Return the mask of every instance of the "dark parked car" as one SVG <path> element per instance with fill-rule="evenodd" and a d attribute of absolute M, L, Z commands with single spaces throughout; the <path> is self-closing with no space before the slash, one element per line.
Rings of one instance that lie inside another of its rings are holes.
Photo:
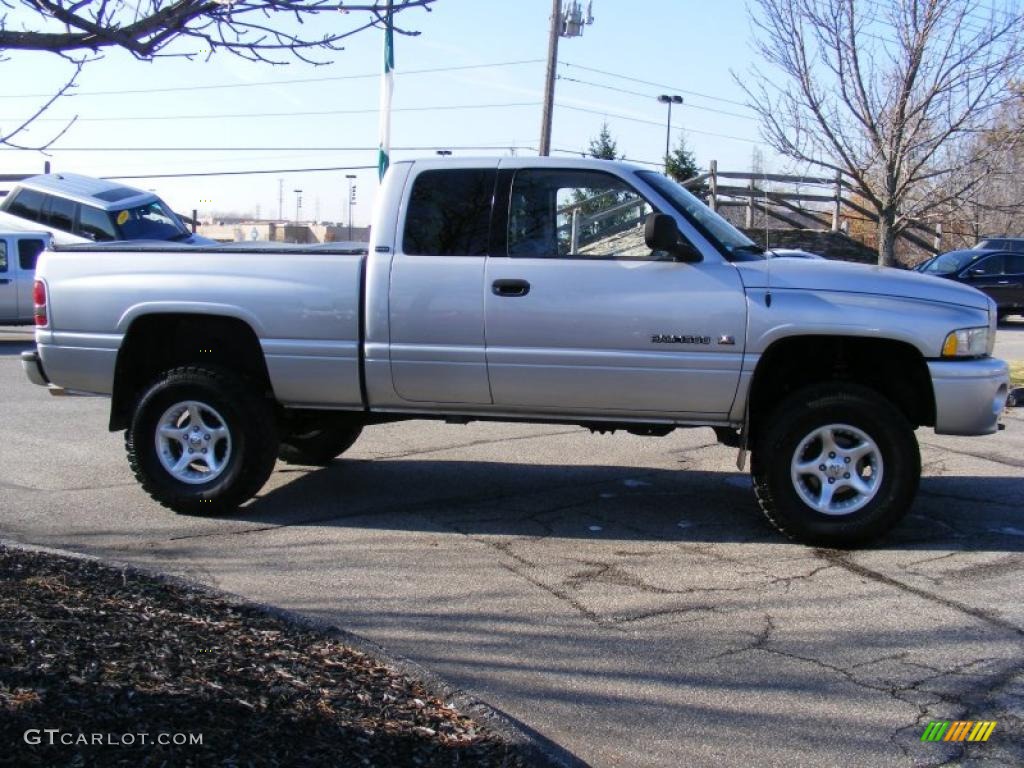
<path fill-rule="evenodd" d="M 1024 237 L 1002 236 L 988 236 L 981 238 L 971 250 L 994 250 L 1018 252 L 1024 252 Z"/>
<path fill-rule="evenodd" d="M 935 257 L 922 269 L 922 273 L 947 278 L 973 286 L 993 298 L 997 304 L 1000 320 L 1008 315 L 1024 312 L 1024 253 L 995 249 L 981 249 L 976 246 L 969 250 L 952 251 Z"/>

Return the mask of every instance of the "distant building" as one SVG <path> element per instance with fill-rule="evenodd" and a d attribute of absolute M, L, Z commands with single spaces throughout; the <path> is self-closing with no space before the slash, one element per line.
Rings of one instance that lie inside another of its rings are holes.
<path fill-rule="evenodd" d="M 350 239 L 348 226 L 336 224 L 320 224 L 246 220 L 238 221 L 215 220 L 211 222 L 200 222 L 197 232 L 206 237 L 222 242 L 234 242 L 255 241 L 309 244 L 347 241 L 362 242 L 369 242 L 370 227 L 352 227 Z"/>

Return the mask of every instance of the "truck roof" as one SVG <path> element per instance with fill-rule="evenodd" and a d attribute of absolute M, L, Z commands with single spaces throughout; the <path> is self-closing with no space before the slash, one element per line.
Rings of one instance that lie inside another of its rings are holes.
<path fill-rule="evenodd" d="M 158 199 L 155 194 L 113 181 L 70 173 L 56 173 L 30 177 L 19 182 L 20 187 L 27 188 L 69 199 L 108 211 L 121 210 L 152 202 Z"/>
<path fill-rule="evenodd" d="M 454 157 L 444 157 L 420 158 L 396 161 L 392 164 L 411 163 L 421 167 L 438 168 L 472 168 L 493 167 L 516 168 L 588 169 L 599 170 L 611 167 L 623 168 L 634 171 L 653 170 L 624 160 L 609 160 L 586 157 L 561 156 L 557 157 L 540 157 L 532 155 L 520 156 L 491 156 L 458 158 Z"/>

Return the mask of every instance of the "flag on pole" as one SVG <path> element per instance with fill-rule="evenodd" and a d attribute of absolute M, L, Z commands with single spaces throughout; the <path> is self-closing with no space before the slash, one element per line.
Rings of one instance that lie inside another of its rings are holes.
<path fill-rule="evenodd" d="M 393 40 L 393 10 L 389 7 L 386 16 L 386 22 L 384 44 L 384 71 L 381 84 L 379 146 L 378 168 L 381 181 L 389 167 L 390 156 L 391 100 L 392 102 L 394 57 Z"/>

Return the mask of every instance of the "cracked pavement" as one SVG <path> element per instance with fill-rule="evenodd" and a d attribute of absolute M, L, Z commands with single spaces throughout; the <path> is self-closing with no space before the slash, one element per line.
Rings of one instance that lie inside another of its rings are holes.
<path fill-rule="evenodd" d="M 948 438 L 920 431 L 925 477 L 910 516 L 876 548 L 851 552 L 813 549 L 785 541 L 763 521 L 746 475 L 735 471 L 735 451 L 716 445 L 709 429 L 680 430 L 665 438 L 591 434 L 576 427 L 412 422 L 369 427 L 345 459 L 317 471 L 279 465 L 261 496 L 229 518 L 180 517 L 151 502 L 130 477 L 120 435 L 106 432 L 107 400 L 51 397 L 25 380 L 17 360 L 18 344 L 0 344 L 0 387 L 6 412 L 0 430 L 0 536 L 149 566 L 336 623 L 433 669 L 445 679 L 530 725 L 594 766 L 870 766 L 1022 765 L 1024 753 L 1024 412 L 1010 412 L 1005 433 L 985 438 Z M 920 734 L 931 719 L 998 720 L 989 742 L 981 744 L 921 743 Z"/>

